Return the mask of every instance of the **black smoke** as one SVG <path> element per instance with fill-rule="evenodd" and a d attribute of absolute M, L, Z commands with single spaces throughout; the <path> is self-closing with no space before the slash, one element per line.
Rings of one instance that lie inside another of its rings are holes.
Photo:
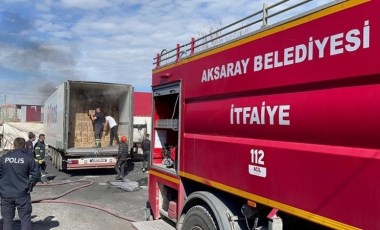
<path fill-rule="evenodd" d="M 37 93 L 49 93 L 53 92 L 56 86 L 67 80 L 75 80 L 79 79 L 78 75 L 75 71 L 76 62 L 75 58 L 76 48 L 67 41 L 57 43 L 58 39 L 44 35 L 44 40 L 39 39 L 40 35 L 35 28 L 35 23 L 34 19 L 26 14 L 22 14 L 16 11 L 6 10 L 0 11 L 0 50 L 6 50 L 7 52 L 0 53 L 1 60 L 0 63 L 0 69 L 5 69 L 7 73 L 16 73 L 15 81 L 23 81 L 29 84 L 22 89 L 16 89 L 19 91 L 25 90 L 30 91 L 32 89 Z"/>

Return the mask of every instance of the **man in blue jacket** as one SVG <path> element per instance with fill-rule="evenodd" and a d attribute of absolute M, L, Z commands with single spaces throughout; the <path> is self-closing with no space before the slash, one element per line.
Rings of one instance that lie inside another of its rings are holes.
<path fill-rule="evenodd" d="M 7 153 L 0 158 L 0 185 L 1 207 L 1 213 L 3 220 L 3 230 L 12 230 L 12 226 L 16 208 L 17 207 L 18 214 L 21 221 L 21 230 L 31 230 L 31 217 L 32 209 L 30 192 L 39 179 L 39 172 L 33 156 L 24 152 L 25 144 L 25 139 L 20 137 L 19 137 L 14 140 L 14 150 Z"/>

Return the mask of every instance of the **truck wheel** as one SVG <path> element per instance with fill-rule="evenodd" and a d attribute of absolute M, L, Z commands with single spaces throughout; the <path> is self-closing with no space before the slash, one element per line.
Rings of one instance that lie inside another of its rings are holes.
<path fill-rule="evenodd" d="M 198 205 L 189 209 L 184 218 L 182 229 L 191 230 L 214 230 L 218 229 L 214 220 L 214 219 L 208 210 L 203 206 Z"/>
<path fill-rule="evenodd" d="M 58 151 L 57 153 L 58 157 L 57 158 L 57 168 L 59 171 L 62 170 L 62 157 L 60 153 Z"/>
<path fill-rule="evenodd" d="M 55 150 L 50 150 L 52 151 L 51 154 L 51 161 L 54 166 L 56 165 L 56 157 Z"/>
<path fill-rule="evenodd" d="M 55 168 L 59 170 L 58 166 L 59 162 L 58 155 L 58 151 L 56 151 L 55 150 L 54 155 L 55 161 L 54 159 L 55 164 Z"/>
<path fill-rule="evenodd" d="M 58 156 L 58 152 L 56 151 L 55 150 L 53 154 L 54 158 L 54 165 L 57 169 Z"/>

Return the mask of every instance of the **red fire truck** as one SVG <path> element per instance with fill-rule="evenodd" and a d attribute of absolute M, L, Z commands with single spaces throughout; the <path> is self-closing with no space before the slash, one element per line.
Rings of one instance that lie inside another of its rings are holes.
<path fill-rule="evenodd" d="M 170 219 L 178 229 L 294 229 L 380 229 L 380 105 L 380 65 L 377 57 L 380 52 L 380 1 L 370 0 L 343 0 L 330 2 L 269 26 L 268 19 L 281 13 L 285 16 L 301 4 L 290 5 L 285 1 L 269 6 L 265 4 L 263 10 L 205 36 L 156 55 L 152 78 L 153 94 L 152 164 L 149 173 L 149 203 L 153 219 Z M 280 9 L 277 13 L 270 13 L 276 6 Z M 246 19 L 251 21 L 243 25 Z"/>

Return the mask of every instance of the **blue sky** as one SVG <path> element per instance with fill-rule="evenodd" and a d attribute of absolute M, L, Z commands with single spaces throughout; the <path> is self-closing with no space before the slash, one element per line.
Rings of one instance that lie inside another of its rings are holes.
<path fill-rule="evenodd" d="M 153 67 L 153 57 L 163 49 L 173 49 L 177 43 L 183 44 L 189 42 L 192 37 L 199 37 L 200 32 L 204 32 L 208 25 L 226 25 L 261 9 L 264 2 L 272 4 L 279 0 L 125 0 L 0 0 L 0 104 L 4 104 L 4 95 L 7 94 L 7 103 L 32 104 L 38 104 L 58 85 L 67 80 L 76 80 L 124 83 L 134 85 L 136 91 L 149 92 L 151 83 L 151 71 Z M 319 0 L 317 4 L 322 5 L 330 0 Z M 292 0 L 288 2 L 298 3 L 302 0 Z"/>

